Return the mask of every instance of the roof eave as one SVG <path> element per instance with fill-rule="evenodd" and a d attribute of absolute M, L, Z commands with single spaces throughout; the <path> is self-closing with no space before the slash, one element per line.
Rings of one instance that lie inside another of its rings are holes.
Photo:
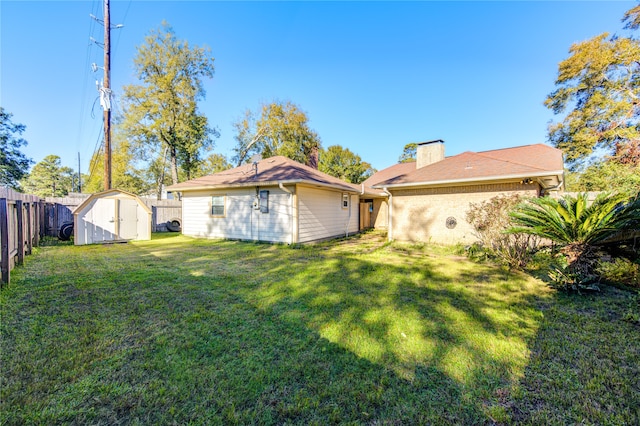
<path fill-rule="evenodd" d="M 178 187 L 169 186 L 167 189 L 168 192 L 187 192 L 208 190 L 215 189 L 236 189 L 260 186 L 278 186 L 279 184 L 288 185 L 304 185 L 334 189 L 352 193 L 359 193 L 358 190 L 340 185 L 313 181 L 302 179 L 297 179 L 293 180 L 260 181 L 252 182 L 247 182 L 231 184 L 207 184 L 195 186 L 183 187 Z"/>
<path fill-rule="evenodd" d="M 415 182 L 392 184 L 376 184 L 371 187 L 377 189 L 382 189 L 386 188 L 391 189 L 412 187 L 443 186 L 457 184 L 462 184 L 471 185 L 475 183 L 493 181 L 497 182 L 501 181 L 526 178 L 538 178 L 550 176 L 555 176 L 559 178 L 564 174 L 564 170 L 555 170 L 557 171 L 534 172 L 505 175 L 491 176 L 472 178 L 451 179 L 445 180 L 422 182 Z"/>

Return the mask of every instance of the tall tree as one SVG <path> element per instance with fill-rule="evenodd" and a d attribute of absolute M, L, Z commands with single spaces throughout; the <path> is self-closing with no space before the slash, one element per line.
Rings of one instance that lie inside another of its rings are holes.
<path fill-rule="evenodd" d="M 308 165 L 312 152 L 322 146 L 319 136 L 309 127 L 307 115 L 295 104 L 289 101 L 285 102 L 274 101 L 268 104 L 262 104 L 259 115 L 249 110 L 245 111 L 245 116 L 233 124 L 236 131 L 236 143 L 234 161 L 238 166 L 247 161 L 255 154 L 259 154 L 264 158 L 276 155 L 281 155 Z"/>
<path fill-rule="evenodd" d="M 640 41 L 632 37 L 610 37 L 608 33 L 604 33 L 589 40 L 571 45 L 569 58 L 560 63 L 556 85 L 557 89 L 546 98 L 545 105 L 557 114 L 567 113 L 562 121 L 550 125 L 548 138 L 553 145 L 563 150 L 569 166 L 573 169 L 579 168 L 597 151 L 601 151 L 610 156 L 612 160 L 625 163 L 640 163 Z M 627 28 L 636 29 L 638 25 L 638 6 L 626 13 Z"/>
<path fill-rule="evenodd" d="M 398 160 L 399 163 L 404 163 L 416 161 L 417 155 L 417 143 L 409 143 L 407 144 L 406 144 L 401 155 Z"/>
<path fill-rule="evenodd" d="M 576 172 L 568 172 L 565 177 L 565 183 L 567 191 L 575 192 L 594 191 L 607 191 L 614 187 L 619 193 L 632 194 L 638 191 L 640 187 L 640 164 L 632 164 L 622 163 L 615 161 L 600 161 L 590 165 L 583 170 Z"/>
<path fill-rule="evenodd" d="M 48 155 L 41 161 L 35 165 L 30 172 L 21 182 L 24 192 L 42 197 L 61 197 L 67 195 L 73 188 L 73 181 L 74 171 L 71 167 L 62 166 L 60 157 L 56 155 Z"/>
<path fill-rule="evenodd" d="M 217 173 L 232 168 L 232 166 L 224 155 L 216 153 L 211 153 L 205 160 L 201 162 L 200 166 L 196 174 L 192 177 L 198 177 L 205 176 Z"/>
<path fill-rule="evenodd" d="M 363 161 L 359 155 L 355 154 L 348 149 L 338 145 L 333 145 L 319 152 L 319 170 L 332 176 L 337 177 L 347 182 L 358 184 L 364 181 L 376 172 L 369 163 Z"/>
<path fill-rule="evenodd" d="M 135 167 L 135 162 L 134 157 L 135 153 L 129 142 L 124 136 L 120 129 L 117 126 L 113 134 L 112 145 L 112 187 L 116 188 L 140 195 L 148 193 L 151 189 L 151 185 L 144 175 L 144 171 Z M 84 185 L 84 190 L 89 193 L 98 192 L 104 190 L 104 183 L 101 172 L 103 169 L 104 155 L 101 151 L 94 154 L 90 162 L 90 174 Z"/>
<path fill-rule="evenodd" d="M 23 178 L 27 173 L 32 160 L 27 157 L 20 151 L 20 147 L 27 145 L 27 141 L 20 137 L 26 128 L 23 124 L 16 124 L 11 121 L 12 114 L 8 112 L 2 107 L 0 107 L 0 185 L 5 185 L 17 189 L 19 188 L 19 180 Z"/>
<path fill-rule="evenodd" d="M 213 137 L 218 137 L 218 132 L 209 126 L 207 117 L 198 112 L 197 102 L 206 98 L 202 79 L 214 77 L 214 59 L 206 47 L 190 46 L 187 41 L 178 40 L 173 30 L 167 23 L 163 21 L 161 28 L 150 33 L 146 38 L 144 44 L 138 47 L 134 62 L 134 66 L 141 84 L 124 86 L 124 128 L 131 139 L 145 154 L 147 159 L 152 160 L 167 151 L 172 183 L 177 183 L 179 179 L 178 168 L 182 169 L 188 179 L 197 168 L 204 150 L 213 148 Z"/>

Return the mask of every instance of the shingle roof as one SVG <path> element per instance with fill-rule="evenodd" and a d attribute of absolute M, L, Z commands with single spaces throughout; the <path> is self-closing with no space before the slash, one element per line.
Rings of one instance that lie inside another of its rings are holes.
<path fill-rule="evenodd" d="M 257 172 L 253 164 L 247 164 L 228 170 L 169 186 L 166 190 L 173 191 L 186 191 L 213 188 L 253 186 L 259 184 L 263 186 L 292 183 L 303 183 L 328 187 L 333 187 L 340 190 L 359 191 L 359 185 L 354 185 L 282 156 L 277 156 L 257 161 Z"/>
<path fill-rule="evenodd" d="M 478 153 L 467 151 L 421 168 L 409 172 L 400 173 L 401 169 L 396 169 L 399 173 L 390 177 L 391 171 L 385 174 L 386 179 L 380 179 L 375 175 L 369 178 L 378 182 L 371 184 L 377 188 L 396 185 L 409 186 L 413 184 L 434 184 L 450 182 L 467 182 L 505 179 L 509 177 L 521 176 L 537 177 L 547 175 L 555 175 L 562 174 L 563 168 L 563 160 L 561 151 L 543 144 L 537 144 L 518 147 L 479 152 Z M 387 172 L 390 168 L 382 171 Z"/>

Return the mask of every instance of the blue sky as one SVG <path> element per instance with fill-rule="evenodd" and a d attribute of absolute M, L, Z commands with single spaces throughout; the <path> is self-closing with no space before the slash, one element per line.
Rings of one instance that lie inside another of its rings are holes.
<path fill-rule="evenodd" d="M 221 132 L 214 151 L 231 157 L 234 144 L 233 124 L 247 108 L 256 110 L 262 102 L 292 100 L 308 114 L 310 126 L 320 135 L 324 147 L 337 144 L 352 150 L 379 170 L 395 163 L 406 143 L 443 138 L 447 155 L 545 142 L 548 122 L 556 118 L 542 103 L 554 87 L 558 63 L 567 57 L 570 45 L 605 32 L 623 34 L 620 19 L 635 1 L 438 2 L 294 2 L 137 1 L 111 0 L 111 22 L 125 27 L 112 32 L 112 87 L 117 97 L 123 85 L 136 82 L 132 64 L 137 49 L 151 29 L 157 29 L 164 19 L 173 27 L 178 37 L 198 46 L 209 45 L 215 60 L 215 77 L 206 83 L 207 96 L 199 108 Z M 60 156 L 63 164 L 76 168 L 79 152 L 83 173 L 87 172 L 88 162 L 101 138 L 102 115 L 94 82 L 103 74 L 91 72 L 90 63 L 102 64 L 103 50 L 88 39 L 102 40 L 102 26 L 89 17 L 90 13 L 102 18 L 102 1 L 0 1 L 0 104 L 13 115 L 12 122 L 26 124 L 24 153 L 38 162 L 51 153 Z"/>

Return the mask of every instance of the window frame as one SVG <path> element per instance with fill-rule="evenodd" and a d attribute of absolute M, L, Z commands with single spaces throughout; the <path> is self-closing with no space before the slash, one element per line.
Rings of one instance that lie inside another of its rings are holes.
<path fill-rule="evenodd" d="M 227 197 L 225 193 L 221 195 L 212 195 L 210 199 L 209 206 L 209 216 L 212 217 L 226 217 L 226 201 Z M 214 214 L 214 207 L 222 207 L 222 214 Z M 221 198 L 222 200 L 222 204 L 214 204 L 214 199 L 219 199 Z"/>
<path fill-rule="evenodd" d="M 349 209 L 350 207 L 350 195 L 347 193 L 342 193 L 342 197 L 341 202 L 342 209 Z"/>

